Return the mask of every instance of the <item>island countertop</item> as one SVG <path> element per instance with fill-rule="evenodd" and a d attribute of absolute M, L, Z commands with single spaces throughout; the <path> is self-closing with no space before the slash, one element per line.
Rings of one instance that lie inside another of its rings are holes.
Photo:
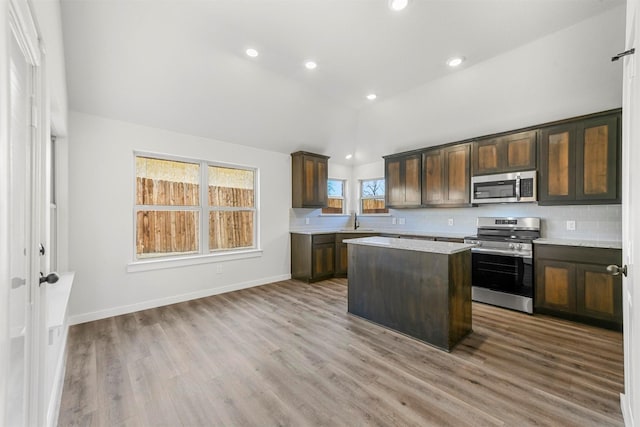
<path fill-rule="evenodd" d="M 448 242 L 393 238 L 375 236 L 377 237 L 370 237 L 350 239 L 345 240 L 342 242 L 349 244 L 371 246 L 382 247 L 402 250 L 424 252 L 439 254 L 449 255 L 471 249 L 476 245 L 469 244 Z"/>

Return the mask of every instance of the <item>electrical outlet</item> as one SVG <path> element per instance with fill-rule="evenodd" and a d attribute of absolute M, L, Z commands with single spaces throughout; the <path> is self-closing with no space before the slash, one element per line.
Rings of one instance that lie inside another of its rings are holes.
<path fill-rule="evenodd" d="M 392 225 L 396 225 L 397 223 L 397 218 L 393 217 L 392 220 Z"/>
<path fill-rule="evenodd" d="M 453 218 L 449 218 L 448 221 L 448 226 L 453 226 L 454 224 L 454 220 Z"/>
<path fill-rule="evenodd" d="M 575 231 L 576 229 L 576 221 L 574 220 L 568 220 L 566 223 L 566 229 L 569 231 Z"/>
<path fill-rule="evenodd" d="M 309 218 L 305 218 L 305 224 L 308 225 L 310 224 L 310 220 Z"/>
<path fill-rule="evenodd" d="M 405 223 L 405 218 L 399 218 L 399 223 L 400 225 L 404 225 Z"/>

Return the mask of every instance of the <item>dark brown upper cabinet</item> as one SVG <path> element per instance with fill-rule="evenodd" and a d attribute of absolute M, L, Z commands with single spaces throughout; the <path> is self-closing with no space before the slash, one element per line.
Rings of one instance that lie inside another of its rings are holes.
<path fill-rule="evenodd" d="M 328 199 L 327 194 L 328 168 L 328 161 L 329 157 L 321 155 L 299 151 L 291 154 L 292 158 L 292 208 L 319 208 L 326 207 Z"/>
<path fill-rule="evenodd" d="M 602 115 L 600 114 L 541 129 L 540 133 L 539 152 L 540 163 L 538 192 L 540 205 L 567 204 L 598 204 L 621 203 L 620 149 L 620 112 Z"/>
<path fill-rule="evenodd" d="M 522 132 L 489 138 L 473 142 L 472 146 L 473 154 L 473 176 L 480 175 L 528 170 L 536 170 L 536 149 L 537 131 L 533 130 L 532 131 Z"/>
<path fill-rule="evenodd" d="M 410 208 L 421 207 L 421 179 L 422 157 L 420 153 L 414 153 L 410 154 L 385 156 L 385 199 L 386 207 L 391 208 Z"/>
<path fill-rule="evenodd" d="M 422 195 L 422 204 L 429 207 L 447 205 L 453 205 L 462 206 L 470 204 L 470 144 L 464 143 L 425 151 L 422 155 L 423 172 Z"/>

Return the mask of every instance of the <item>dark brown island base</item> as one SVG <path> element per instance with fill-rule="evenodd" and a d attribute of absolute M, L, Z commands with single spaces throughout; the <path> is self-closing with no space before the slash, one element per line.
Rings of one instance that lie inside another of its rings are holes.
<path fill-rule="evenodd" d="M 369 237 L 345 240 L 348 246 L 348 312 L 373 322 L 418 339 L 448 352 L 462 339 L 472 331 L 471 276 L 471 245 L 458 243 L 401 239 L 381 237 Z"/>

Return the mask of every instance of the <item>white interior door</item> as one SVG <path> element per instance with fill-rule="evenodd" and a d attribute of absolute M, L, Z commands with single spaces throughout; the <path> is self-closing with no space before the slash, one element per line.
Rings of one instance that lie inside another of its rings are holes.
<path fill-rule="evenodd" d="M 638 82 L 640 59 L 640 50 L 634 54 L 624 57 L 623 94 L 623 140 L 622 144 L 623 174 L 622 220 L 623 262 L 627 268 L 627 276 L 623 278 L 623 306 L 625 391 L 621 398 L 621 404 L 625 419 L 625 424 L 629 426 L 640 426 L 640 294 L 634 281 L 634 264 L 640 264 L 640 224 L 638 220 L 640 213 L 640 185 L 634 182 L 640 175 L 637 168 L 640 163 L 640 89 Z M 640 49 L 639 36 L 640 25 L 638 25 L 640 0 L 627 0 L 626 49 Z"/>
<path fill-rule="evenodd" d="M 9 377 L 7 393 L 7 402 L 6 425 L 15 426 L 27 425 L 30 393 L 31 352 L 32 320 L 31 304 L 33 283 L 31 268 L 33 261 L 29 247 L 32 216 L 31 202 L 30 161 L 32 140 L 31 135 L 31 100 L 33 76 L 32 67 L 16 36 L 13 33 L 9 40 L 9 73 L 10 95 L 9 154 L 10 158 L 9 171 L 9 214 L 10 246 L 9 261 L 11 288 L 9 293 L 10 327 Z"/>
<path fill-rule="evenodd" d="M 1 177 L 7 184 L 0 196 L 1 201 L 7 205 L 1 227 L 8 237 L 6 263 L 6 271 L 0 267 L 2 291 L 7 298 L 0 310 L 8 314 L 8 318 L 6 346 L 1 355 L 2 371 L 7 376 L 0 383 L 0 394 L 5 398 L 0 407 L 0 425 L 13 426 L 41 425 L 41 409 L 39 403 L 41 399 L 42 351 L 46 349 L 41 345 L 46 307 L 40 303 L 42 293 L 39 281 L 38 242 L 40 238 L 41 185 L 39 181 L 40 145 L 39 117 L 35 113 L 38 102 L 42 99 L 42 86 L 39 82 L 41 58 L 37 30 L 27 2 L 23 0 L 10 0 L 8 6 L 0 15 L 5 21 L 0 28 L 6 28 L 6 68 L 0 75 L 2 82 L 6 81 L 7 93 L 0 94 L 1 105 L 6 107 L 6 129 L 2 136 L 7 143 L 3 152 L 8 155 Z"/>

